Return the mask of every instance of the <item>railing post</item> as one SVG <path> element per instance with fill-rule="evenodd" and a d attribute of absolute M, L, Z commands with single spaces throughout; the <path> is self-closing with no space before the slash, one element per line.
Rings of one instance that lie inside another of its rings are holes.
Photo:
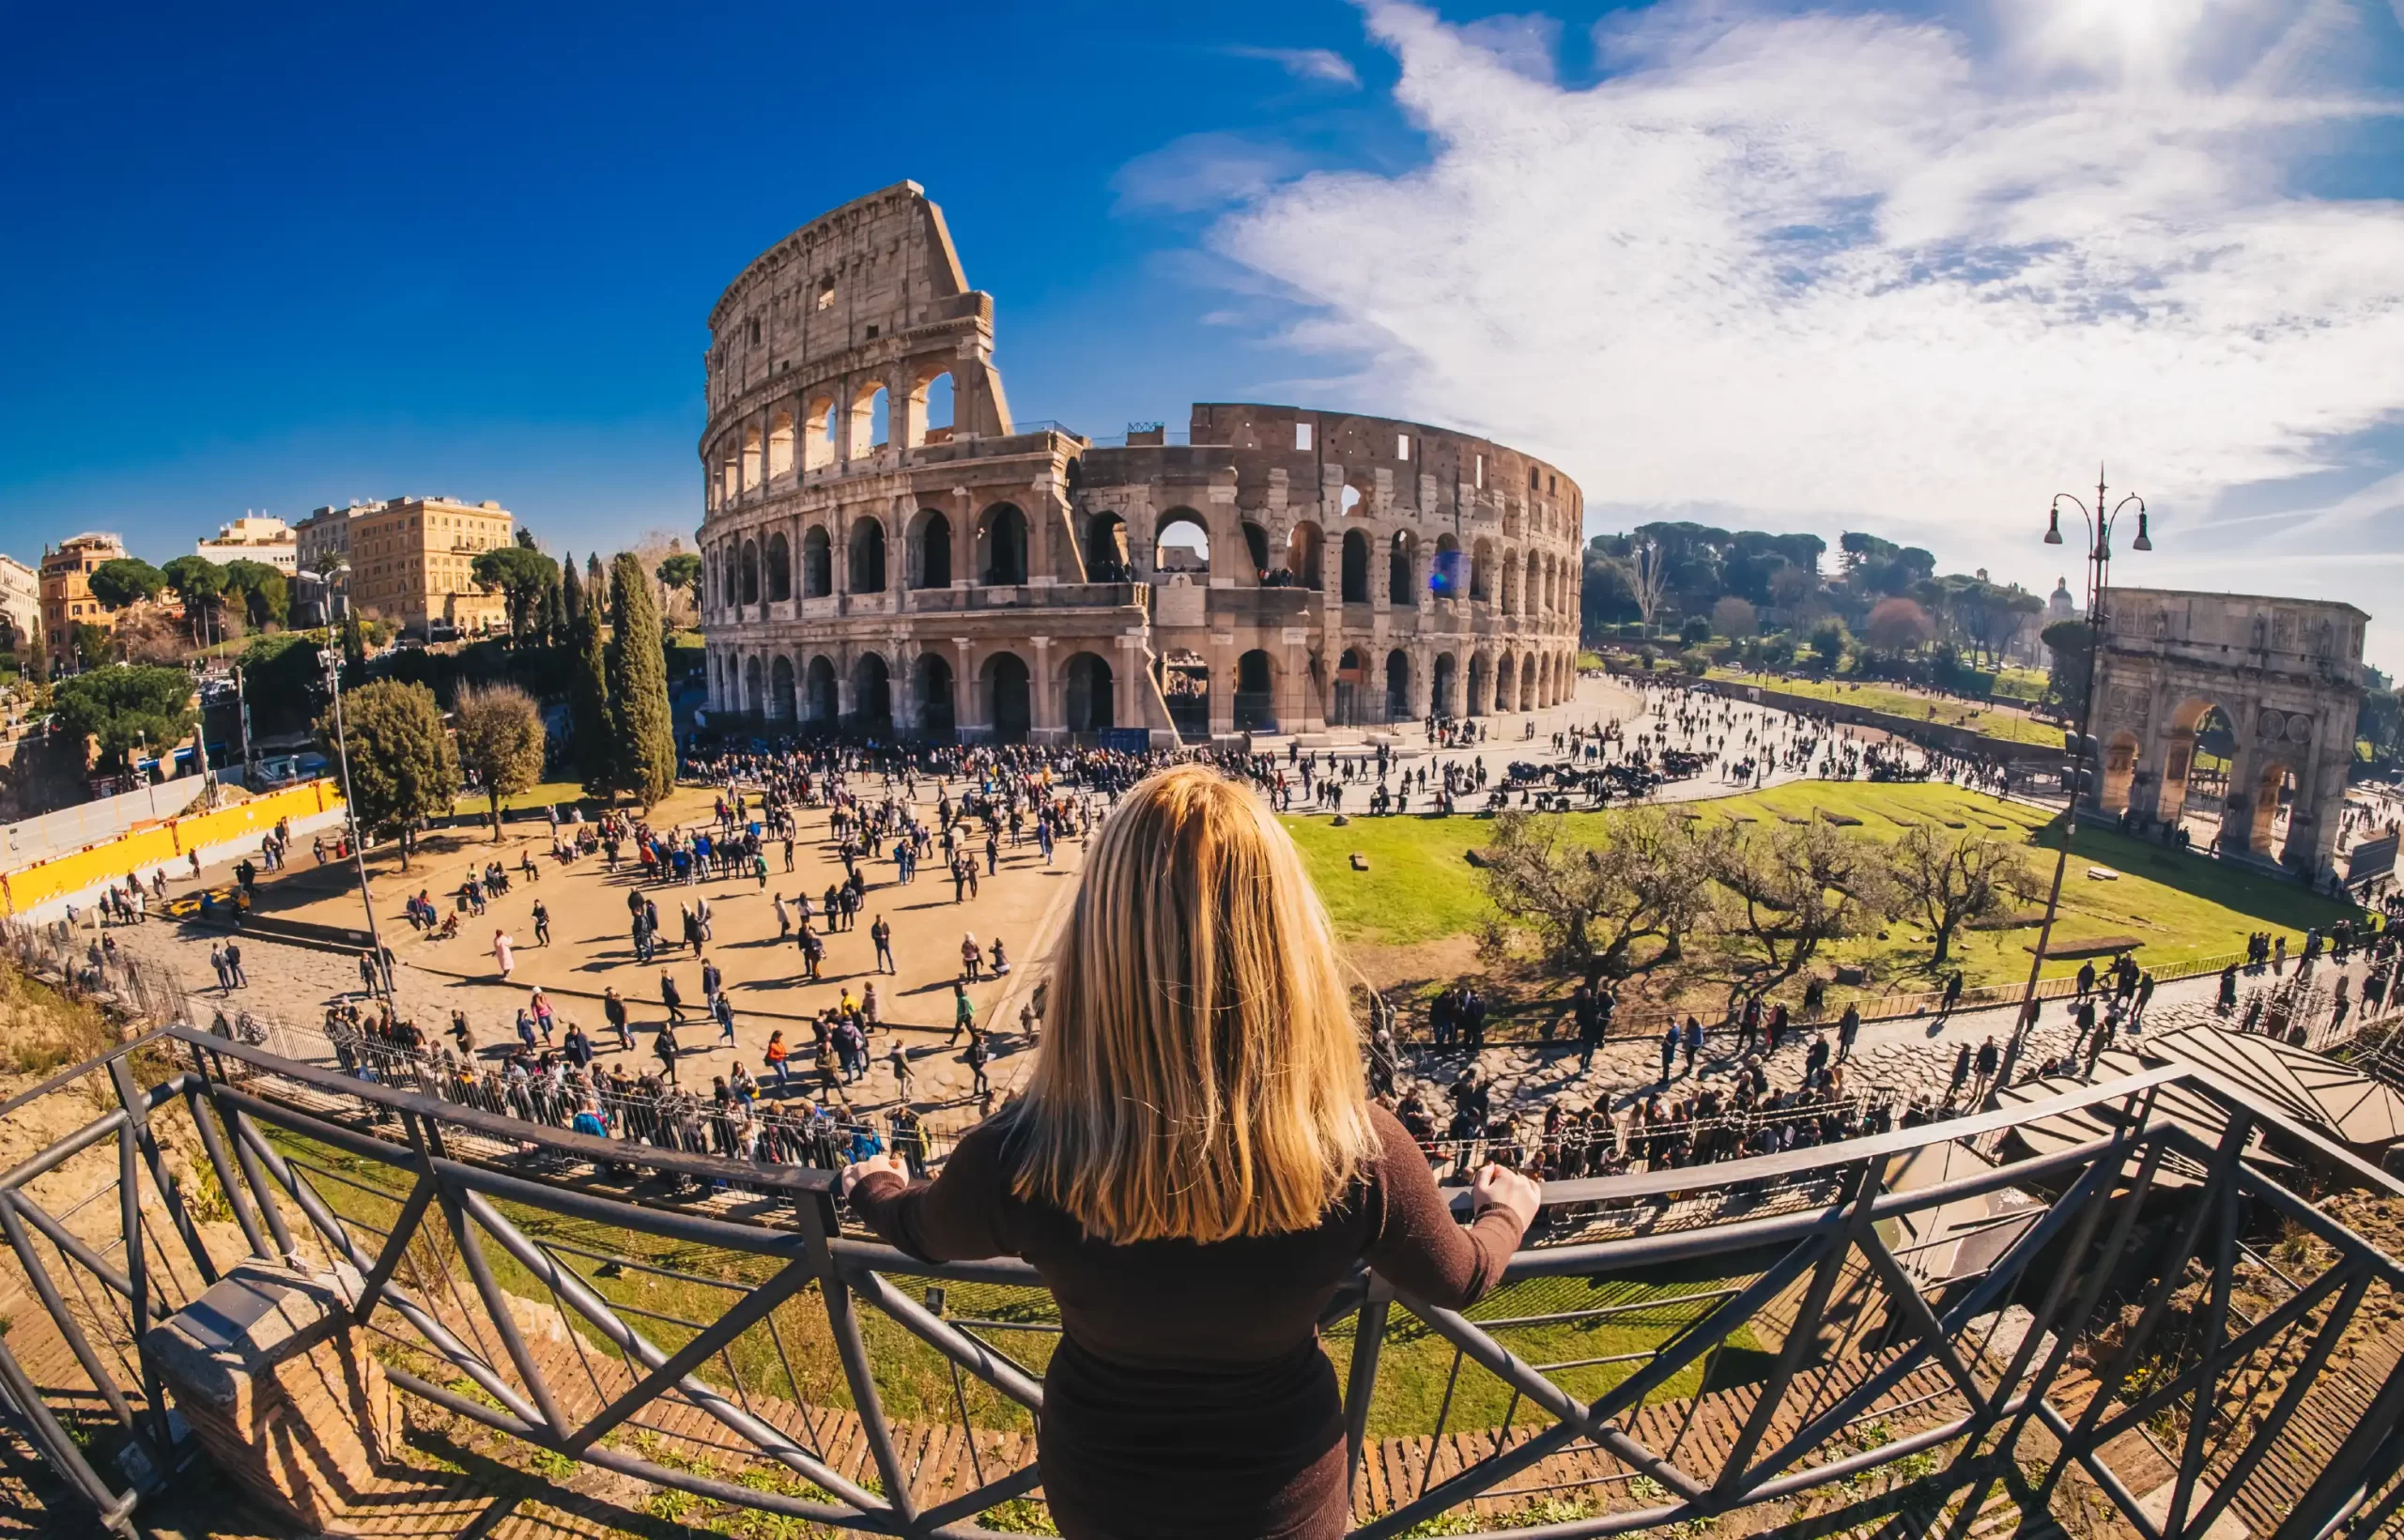
<path fill-rule="evenodd" d="M 1348 1366 L 1345 1398 L 1346 1414 L 1348 1493 L 1356 1493 L 1365 1438 L 1365 1429 L 1394 1290 L 1391 1285 L 1373 1271 L 1367 1277 L 1367 1291 L 1356 1316 L 1355 1339 Z"/>
<path fill-rule="evenodd" d="M 861 1425 L 878 1468 L 886 1501 L 905 1532 L 918 1532 L 917 1511 L 886 1420 L 847 1285 L 833 1258 L 829 1235 L 816 1205 L 798 1205 L 809 1258 L 817 1270 L 830 1326 Z"/>

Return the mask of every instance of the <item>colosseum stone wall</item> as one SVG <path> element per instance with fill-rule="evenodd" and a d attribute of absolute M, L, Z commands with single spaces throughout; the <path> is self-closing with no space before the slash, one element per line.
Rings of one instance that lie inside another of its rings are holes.
<path fill-rule="evenodd" d="M 1566 699 L 1575 680 L 1581 507 L 1579 488 L 1550 465 L 1491 441 L 1411 423 L 1263 404 L 1196 404 L 1185 433 L 1138 426 L 1110 444 L 1047 424 L 1014 424 L 994 364 L 992 296 L 969 289 L 938 208 L 904 182 L 814 220 L 753 262 L 715 306 L 706 367 L 710 417 L 701 446 L 705 483 L 703 623 L 713 717 L 936 736 L 1052 740 L 1116 729 L 1147 731 L 1155 744 L 1533 710 Z"/>

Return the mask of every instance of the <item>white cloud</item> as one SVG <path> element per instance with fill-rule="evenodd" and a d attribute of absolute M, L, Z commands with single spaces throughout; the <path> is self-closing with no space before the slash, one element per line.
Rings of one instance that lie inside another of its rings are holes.
<path fill-rule="evenodd" d="M 1352 65 L 1339 54 L 1324 48 L 1303 49 L 1240 46 L 1226 50 L 1233 56 L 1274 62 L 1297 79 L 1358 88 L 1361 83 Z"/>
<path fill-rule="evenodd" d="M 1786 11 L 1739 0 L 1671 0 L 1596 32 L 1605 78 L 1583 87 L 1557 84 L 1540 23 L 1467 31 L 1397 0 L 1364 0 L 1369 30 L 1400 62 L 1397 101 L 1429 138 L 1431 158 L 1411 172 L 1253 176 L 1211 235 L 1213 249 L 1282 285 L 1303 307 L 1287 340 L 1356 362 L 1345 393 L 1365 408 L 1467 425 L 1561 459 L 1598 505 L 1722 505 L 1790 528 L 1853 522 L 1936 548 L 1947 563 L 2034 578 L 2044 557 L 2032 544 L 2045 500 L 2102 457 L 2175 529 L 2196 527 L 2226 492 L 2347 464 L 2345 442 L 2404 418 L 2404 205 L 2299 191 L 2304 162 L 2397 103 L 2358 74 L 2394 40 L 2377 0 L 1999 0 L 1987 22 Z M 2330 570 L 2310 579 L 2373 610 L 2371 578 Z"/>
<path fill-rule="evenodd" d="M 1112 181 L 1120 210 L 1186 213 L 1215 209 L 1262 195 L 1278 181 L 1304 170 L 1306 164 L 1299 152 L 1286 146 L 1232 133 L 1204 132 L 1183 136 L 1123 164 Z"/>

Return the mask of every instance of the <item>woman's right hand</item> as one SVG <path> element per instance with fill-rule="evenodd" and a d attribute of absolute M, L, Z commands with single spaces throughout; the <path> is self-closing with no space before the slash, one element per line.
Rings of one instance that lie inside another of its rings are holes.
<path fill-rule="evenodd" d="M 1540 1184 L 1518 1172 L 1498 1164 L 1488 1163 L 1478 1172 L 1471 1184 L 1475 1214 L 1492 1209 L 1501 1209 L 1511 1215 L 1522 1236 L 1530 1228 L 1540 1206 Z"/>

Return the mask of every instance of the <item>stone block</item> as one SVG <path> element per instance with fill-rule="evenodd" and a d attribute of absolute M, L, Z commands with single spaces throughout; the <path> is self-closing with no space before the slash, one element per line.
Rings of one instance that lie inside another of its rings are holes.
<path fill-rule="evenodd" d="M 143 1345 L 203 1447 L 225 1475 L 269 1510 L 308 1533 L 358 1534 L 374 1514 L 351 1520 L 361 1495 L 397 1459 L 402 1426 L 396 1396 L 349 1319 L 346 1298 L 356 1295 L 356 1276 L 314 1272 L 253 1259 L 238 1266 L 180 1312 L 153 1327 Z"/>
<path fill-rule="evenodd" d="M 1358 871 L 1365 871 L 1369 870 L 1370 864 L 1366 856 L 1363 853 L 1355 852 L 1350 854 L 1349 859 L 1351 870 Z"/>

